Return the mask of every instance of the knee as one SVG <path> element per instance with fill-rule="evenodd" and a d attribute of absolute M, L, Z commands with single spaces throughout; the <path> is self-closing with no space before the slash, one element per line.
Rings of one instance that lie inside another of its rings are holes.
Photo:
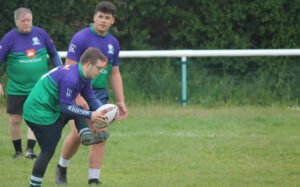
<path fill-rule="evenodd" d="M 78 133 L 76 131 L 74 134 L 73 130 L 70 135 L 71 140 L 75 143 L 78 144 L 80 144 L 80 137 Z"/>
<path fill-rule="evenodd" d="M 91 145 L 91 149 L 90 150 L 94 152 L 102 153 L 103 152 L 104 153 L 106 146 L 105 142 L 101 142 L 101 143 Z"/>
<path fill-rule="evenodd" d="M 45 158 L 49 160 L 51 159 L 55 152 L 55 149 L 51 149 L 47 150 L 47 152 L 41 152 L 41 155 Z"/>
<path fill-rule="evenodd" d="M 22 117 L 19 115 L 10 115 L 9 120 L 10 124 L 16 126 L 17 125 L 21 125 L 22 121 Z"/>

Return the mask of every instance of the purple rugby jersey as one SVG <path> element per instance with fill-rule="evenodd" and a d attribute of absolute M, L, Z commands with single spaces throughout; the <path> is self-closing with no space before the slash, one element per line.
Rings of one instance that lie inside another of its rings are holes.
<path fill-rule="evenodd" d="M 59 97 L 60 102 L 67 104 L 72 104 L 75 99 L 78 95 L 80 92 L 82 96 L 87 97 L 94 95 L 94 94 L 91 88 L 91 80 L 89 79 L 85 79 L 82 72 L 81 64 L 77 64 L 75 65 L 69 65 L 62 67 L 61 66 L 58 70 L 50 71 L 49 73 L 49 77 L 48 77 L 52 83 L 56 85 L 59 89 Z"/>
<path fill-rule="evenodd" d="M 111 70 L 112 66 L 118 66 L 119 64 L 119 54 L 120 48 L 118 40 L 115 37 L 108 33 L 104 36 L 102 36 L 98 34 L 94 31 L 93 26 L 86 28 L 76 33 L 73 37 L 70 43 L 67 55 L 67 58 L 79 62 L 81 56 L 85 50 L 89 47 L 94 47 L 99 49 L 107 58 L 108 62 L 107 67 L 103 69 L 102 73 L 97 76 L 92 82 L 93 89 L 98 89 L 107 87 L 106 86 L 106 81 Z"/>
<path fill-rule="evenodd" d="M 79 92 L 84 98 L 95 96 L 91 88 L 91 83 L 90 79 L 85 79 L 83 76 L 81 64 L 77 64 L 73 65 L 62 66 L 55 68 L 48 73 L 42 76 L 33 89 L 26 101 L 23 108 L 23 117 L 27 120 L 36 124 L 48 125 L 54 123 L 58 118 L 61 112 L 60 107 L 60 103 L 62 103 L 70 105 L 74 104 L 74 99 L 78 96 Z"/>
<path fill-rule="evenodd" d="M 56 53 L 56 49 L 52 41 L 49 36 L 44 29 L 36 26 L 33 26 L 30 33 L 24 34 L 18 32 L 17 28 L 10 30 L 2 39 L 0 45 L 0 64 L 6 60 L 7 62 L 7 72 L 8 78 L 7 89 L 6 91 L 8 95 L 28 95 L 36 82 L 42 75 L 48 71 L 47 57 L 47 53 Z"/>

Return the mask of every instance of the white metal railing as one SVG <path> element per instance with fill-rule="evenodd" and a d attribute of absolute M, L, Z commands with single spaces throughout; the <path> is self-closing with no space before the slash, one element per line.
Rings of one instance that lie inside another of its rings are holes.
<path fill-rule="evenodd" d="M 120 51 L 120 55 L 119 53 L 120 58 L 133 58 L 156 57 L 184 57 L 182 56 L 191 57 L 228 57 L 232 56 L 234 57 L 241 56 L 239 57 L 252 56 L 299 56 L 300 54 L 300 49 L 237 49 L 235 50 L 155 50 L 127 51 Z M 67 54 L 67 51 L 58 51 L 59 55 L 63 58 L 65 58 Z"/>
<path fill-rule="evenodd" d="M 119 58 L 139 58 L 162 57 L 166 57 L 181 58 L 182 64 L 182 105 L 186 107 L 187 97 L 187 82 L 186 65 L 187 57 L 238 57 L 261 56 L 300 56 L 300 49 L 236 49 L 232 50 L 158 50 L 124 51 L 120 51 Z M 59 55 L 63 58 L 66 58 L 67 52 L 65 51 L 58 51 Z"/>

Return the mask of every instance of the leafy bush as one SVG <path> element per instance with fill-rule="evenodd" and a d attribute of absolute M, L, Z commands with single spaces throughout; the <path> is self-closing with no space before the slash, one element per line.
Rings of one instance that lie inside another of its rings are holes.
<path fill-rule="evenodd" d="M 280 48 L 300 48 L 300 23 L 298 0 L 268 0 L 262 1 L 258 0 L 248 1 L 221 0 L 217 1 L 197 0 L 176 1 L 156 0 L 147 1 L 141 0 L 132 1 L 126 0 L 113 0 L 118 9 L 116 23 L 110 32 L 120 40 L 121 50 L 148 50 L 171 49 L 257 49 Z M 299 103 L 299 57 L 261 58 L 217 58 L 191 59 L 197 62 L 188 66 L 188 96 L 193 102 L 200 103 L 269 104 L 274 102 L 285 103 Z M 29 7 L 34 13 L 34 24 L 45 29 L 53 39 L 59 51 L 66 51 L 70 40 L 74 33 L 92 23 L 94 8 L 98 1 L 94 0 L 62 1 L 54 0 L 50 1 L 42 0 L 8 1 L 0 0 L 1 7 L 0 18 L 0 37 L 15 26 L 13 19 L 13 11 L 20 6 Z M 125 88 L 125 93 L 132 102 L 138 100 L 151 102 L 161 100 L 168 102 L 181 98 L 180 77 L 180 66 L 173 64 L 174 59 L 143 59 L 143 63 L 135 59 L 127 63 L 127 60 L 121 60 L 121 70 L 123 74 Z"/>

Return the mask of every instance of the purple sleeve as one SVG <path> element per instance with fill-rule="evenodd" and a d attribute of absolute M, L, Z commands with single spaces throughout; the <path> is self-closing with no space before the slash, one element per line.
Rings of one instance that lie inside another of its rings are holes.
<path fill-rule="evenodd" d="M 52 40 L 48 34 L 44 29 L 41 29 L 41 31 L 43 35 L 43 39 L 47 48 L 47 51 L 49 55 L 53 65 L 55 66 L 53 67 L 61 66 L 62 64 L 62 62 L 60 56 L 59 56 L 55 46 Z"/>
<path fill-rule="evenodd" d="M 2 39 L 0 43 L 0 66 L 1 64 L 6 58 L 9 52 L 11 47 L 10 42 L 12 40 L 9 36 L 9 34 L 6 34 Z"/>
<path fill-rule="evenodd" d="M 116 48 L 115 52 L 116 51 L 114 55 L 114 59 L 115 59 L 113 64 L 111 65 L 114 66 L 119 66 L 119 58 L 120 46 L 118 41 L 116 38 L 116 46 L 115 46 Z"/>
<path fill-rule="evenodd" d="M 59 91 L 59 99 L 60 103 L 63 103 L 71 105 L 78 94 L 75 89 L 76 89 L 76 82 L 69 79 L 69 80 L 65 78 L 60 82 Z"/>
<path fill-rule="evenodd" d="M 92 89 L 91 81 L 88 81 L 83 88 L 80 93 L 84 98 L 86 98 L 94 96 L 94 93 Z"/>
<path fill-rule="evenodd" d="M 69 45 L 69 46 L 67 54 L 67 58 L 68 58 L 75 61 L 79 62 L 81 56 L 85 49 L 84 48 L 82 38 L 77 34 L 75 34 L 72 39 Z"/>
<path fill-rule="evenodd" d="M 96 97 L 93 90 L 92 89 L 91 82 L 89 81 L 83 89 L 82 88 L 81 94 L 85 99 L 88 103 L 91 109 L 94 110 L 95 110 L 101 106 L 102 104 Z"/>
<path fill-rule="evenodd" d="M 62 103 L 60 103 L 60 107 L 62 112 L 69 114 L 67 115 L 75 116 L 79 116 L 79 117 L 91 119 L 92 113 L 92 112 L 79 107 L 78 106 L 74 104 L 70 105 Z"/>
<path fill-rule="evenodd" d="M 57 53 L 57 51 L 54 44 L 52 40 L 48 34 L 44 29 L 41 29 L 42 33 L 43 33 L 43 37 L 45 44 L 47 48 L 47 50 L 49 54 L 53 54 Z"/>

